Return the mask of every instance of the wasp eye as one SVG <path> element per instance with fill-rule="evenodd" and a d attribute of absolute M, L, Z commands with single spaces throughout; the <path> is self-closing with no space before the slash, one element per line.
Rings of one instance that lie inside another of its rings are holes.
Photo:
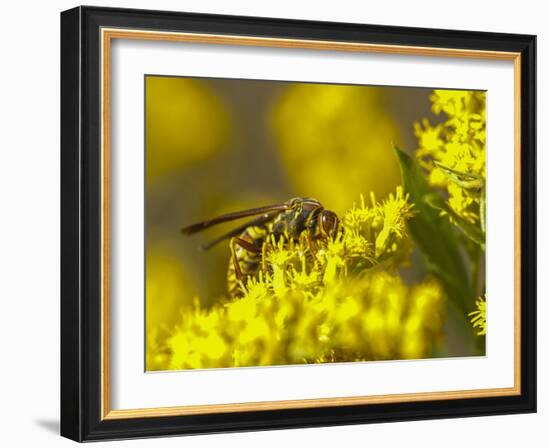
<path fill-rule="evenodd" d="M 322 214 L 321 219 L 321 225 L 322 233 L 327 236 L 335 236 L 338 230 L 339 222 L 338 218 L 334 212 L 324 210 Z"/>

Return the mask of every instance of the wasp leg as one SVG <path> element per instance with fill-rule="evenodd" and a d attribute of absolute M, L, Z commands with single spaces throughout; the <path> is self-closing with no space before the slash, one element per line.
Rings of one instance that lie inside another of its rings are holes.
<path fill-rule="evenodd" d="M 266 265 L 266 247 L 268 247 L 264 244 L 262 244 L 261 254 L 262 266 L 262 271 L 265 272 L 267 268 Z"/>
<path fill-rule="evenodd" d="M 307 237 L 307 239 L 308 247 L 310 251 L 314 258 L 316 258 L 317 252 L 317 247 L 314 241 L 314 238 L 308 232 Z"/>
<path fill-rule="evenodd" d="M 242 280 L 243 276 L 242 270 L 239 264 L 236 251 L 237 245 L 249 252 L 254 253 L 260 253 L 262 250 L 262 248 L 256 244 L 248 241 L 244 239 L 238 237 L 234 237 L 231 241 L 230 247 L 231 253 L 231 257 L 234 267 L 237 280 L 240 281 Z"/>

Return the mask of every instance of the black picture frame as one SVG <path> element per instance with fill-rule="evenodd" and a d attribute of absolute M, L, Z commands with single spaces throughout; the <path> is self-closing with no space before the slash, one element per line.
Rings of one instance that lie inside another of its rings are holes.
<path fill-rule="evenodd" d="M 528 35 L 321 22 L 92 7 L 78 7 L 61 13 L 61 435 L 79 441 L 305 427 L 536 412 L 536 74 L 536 36 Z M 513 396 L 438 400 L 398 403 L 376 404 L 138 418 L 101 419 L 101 270 L 100 119 L 100 31 L 102 27 L 313 40 L 319 41 L 356 42 L 424 47 L 453 48 L 521 53 L 521 304 L 520 311 L 521 333 L 521 394 Z"/>

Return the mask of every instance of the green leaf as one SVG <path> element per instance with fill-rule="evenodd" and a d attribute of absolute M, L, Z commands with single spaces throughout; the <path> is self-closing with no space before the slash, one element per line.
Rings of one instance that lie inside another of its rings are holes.
<path fill-rule="evenodd" d="M 434 208 L 444 212 L 451 217 L 454 223 L 463 233 L 467 237 L 479 246 L 485 251 L 485 236 L 482 228 L 468 221 L 459 215 L 437 194 L 433 193 L 432 195 L 426 197 L 426 201 Z"/>
<path fill-rule="evenodd" d="M 404 152 L 394 146 L 394 149 L 400 164 L 404 187 L 414 205 L 415 216 L 409 220 L 409 227 L 411 234 L 424 256 L 428 268 L 444 285 L 447 295 L 464 314 L 469 310 L 474 299 L 474 293 L 457 237 L 447 217 L 442 216 L 439 210 L 433 207 L 435 193 L 429 185 L 418 163 Z"/>

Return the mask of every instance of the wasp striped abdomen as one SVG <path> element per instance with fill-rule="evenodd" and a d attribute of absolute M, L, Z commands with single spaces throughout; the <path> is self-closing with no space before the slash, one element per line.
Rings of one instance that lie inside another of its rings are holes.
<path fill-rule="evenodd" d="M 232 241 L 230 242 L 230 246 L 235 248 L 233 252 L 228 264 L 227 279 L 227 286 L 228 292 L 231 297 L 238 297 L 242 295 L 241 287 L 241 283 L 249 277 L 255 277 L 261 268 L 262 258 L 262 251 L 263 245 L 268 234 L 268 230 L 266 227 L 252 226 L 243 231 L 238 237 L 241 240 L 247 241 L 257 247 L 258 251 L 251 251 L 246 249 Z M 240 269 L 240 273 L 237 273 L 238 269 Z"/>

